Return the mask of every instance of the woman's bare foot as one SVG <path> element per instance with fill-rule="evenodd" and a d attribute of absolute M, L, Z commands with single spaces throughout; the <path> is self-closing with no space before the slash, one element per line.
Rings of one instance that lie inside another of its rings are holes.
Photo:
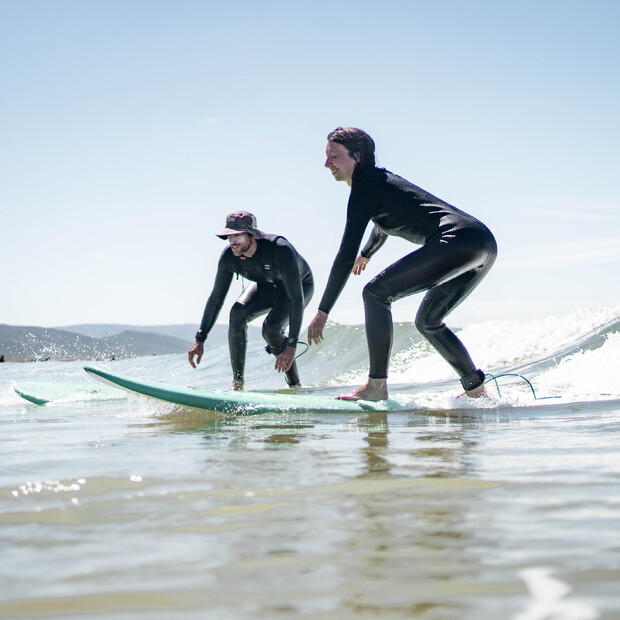
<path fill-rule="evenodd" d="M 242 380 L 233 380 L 233 383 L 231 389 L 233 391 L 243 391 L 244 389 L 244 381 Z"/>
<path fill-rule="evenodd" d="M 387 379 L 375 379 L 369 378 L 366 384 L 358 388 L 347 394 L 337 395 L 336 398 L 340 400 L 356 400 L 379 401 L 388 399 Z"/>
<path fill-rule="evenodd" d="M 471 398 L 489 398 L 485 388 L 484 384 L 483 384 L 471 390 L 465 392 L 466 395 Z"/>

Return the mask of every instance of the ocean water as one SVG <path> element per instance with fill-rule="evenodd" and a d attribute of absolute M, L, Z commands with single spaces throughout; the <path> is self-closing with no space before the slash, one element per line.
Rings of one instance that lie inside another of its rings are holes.
<path fill-rule="evenodd" d="M 299 414 L 223 415 L 180 408 L 110 389 L 91 393 L 94 382 L 77 362 L 0 363 L 0 545 L 0 618 L 230 619 L 271 618 L 412 618 L 446 620 L 575 620 L 620 618 L 620 309 L 592 309 L 525 322 L 493 321 L 471 325 L 459 332 L 479 366 L 500 378 L 487 384 L 489 399 L 458 398 L 459 384 L 451 369 L 420 339 L 413 325 L 397 324 L 390 383 L 391 395 L 406 409 L 388 414 Z M 305 391 L 334 395 L 365 380 L 367 357 L 363 327 L 331 325 L 324 344 L 309 349 L 298 361 Z M 227 349 L 210 346 L 197 372 L 179 355 L 100 362 L 101 367 L 141 379 L 225 389 L 231 382 Z M 260 342 L 252 342 L 248 356 L 246 388 L 267 391 L 286 387 Z M 18 397 L 12 386 L 26 382 L 75 387 L 43 407 Z"/>

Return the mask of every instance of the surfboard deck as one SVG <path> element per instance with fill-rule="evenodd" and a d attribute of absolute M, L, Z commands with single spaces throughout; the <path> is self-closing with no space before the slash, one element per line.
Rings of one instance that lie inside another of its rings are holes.
<path fill-rule="evenodd" d="M 14 390 L 19 396 L 32 403 L 39 405 L 45 405 L 51 402 L 63 400 L 72 400 L 76 401 L 87 400 L 99 397 L 113 398 L 118 396 L 118 391 L 114 391 L 104 386 L 91 386 L 80 382 L 60 381 L 25 381 L 13 385 Z"/>
<path fill-rule="evenodd" d="M 314 412 L 321 413 L 395 411 L 403 408 L 397 401 L 389 400 L 376 402 L 364 401 L 343 401 L 327 396 L 300 394 L 288 394 L 242 391 L 213 390 L 178 386 L 156 382 L 144 381 L 125 376 L 115 374 L 93 366 L 85 366 L 84 370 L 91 376 L 109 385 L 152 398 L 179 405 L 216 412 L 239 414 L 251 414 L 281 412 L 286 413 Z"/>

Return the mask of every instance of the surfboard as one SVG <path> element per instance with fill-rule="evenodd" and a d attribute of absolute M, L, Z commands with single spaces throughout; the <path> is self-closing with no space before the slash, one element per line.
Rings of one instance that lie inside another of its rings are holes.
<path fill-rule="evenodd" d="M 50 381 L 27 381 L 18 383 L 13 386 L 14 391 L 21 397 L 30 402 L 39 405 L 45 405 L 51 402 L 65 400 L 81 401 L 104 397 L 109 398 L 118 398 L 118 391 L 109 388 L 105 386 L 93 386 L 79 382 L 61 381 L 52 382 Z"/>
<path fill-rule="evenodd" d="M 239 414 L 251 414 L 281 412 L 286 413 L 312 412 L 321 413 L 388 411 L 400 410 L 402 406 L 397 401 L 389 400 L 375 402 L 365 401 L 344 401 L 328 396 L 301 394 L 288 394 L 246 391 L 224 391 L 178 386 L 157 382 L 144 381 L 125 376 L 115 374 L 93 366 L 85 366 L 84 370 L 91 376 L 109 385 L 131 392 L 174 404 L 216 412 Z"/>

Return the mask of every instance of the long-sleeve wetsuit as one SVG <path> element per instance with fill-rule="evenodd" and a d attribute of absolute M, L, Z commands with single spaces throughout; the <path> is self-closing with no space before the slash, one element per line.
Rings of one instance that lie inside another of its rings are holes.
<path fill-rule="evenodd" d="M 313 276 L 308 264 L 287 239 L 276 235 L 264 235 L 256 240 L 257 248 L 252 257 L 236 257 L 229 245 L 221 254 L 212 292 L 206 304 L 199 330 L 196 334 L 196 341 L 204 342 L 216 321 L 229 290 L 234 273 L 252 282 L 231 308 L 229 327 L 229 346 L 234 379 L 243 381 L 247 343 L 247 324 L 256 317 L 268 313 L 261 330 L 271 353 L 277 355 L 288 346 L 296 348 L 302 323 L 304 309 L 310 300 L 314 289 Z M 299 382 L 296 363 L 285 373 L 287 381 L 293 386 Z M 288 338 L 283 332 L 288 323 Z"/>
<path fill-rule="evenodd" d="M 494 263 L 497 252 L 496 240 L 486 226 L 473 217 L 387 170 L 375 168 L 353 186 L 349 198 L 345 230 L 319 309 L 329 314 L 343 289 L 353 267 L 367 225 L 371 220 L 375 226 L 361 254 L 369 259 L 391 234 L 423 246 L 393 264 L 370 281 L 364 289 L 365 320 L 370 359 L 370 378 L 386 378 L 393 337 L 391 303 L 406 296 L 423 291 L 428 291 L 421 303 L 415 321 L 417 328 L 457 372 L 465 389 L 473 389 L 483 382 L 484 374 L 476 368 L 463 344 L 443 323 L 443 319 L 470 294 Z"/>

